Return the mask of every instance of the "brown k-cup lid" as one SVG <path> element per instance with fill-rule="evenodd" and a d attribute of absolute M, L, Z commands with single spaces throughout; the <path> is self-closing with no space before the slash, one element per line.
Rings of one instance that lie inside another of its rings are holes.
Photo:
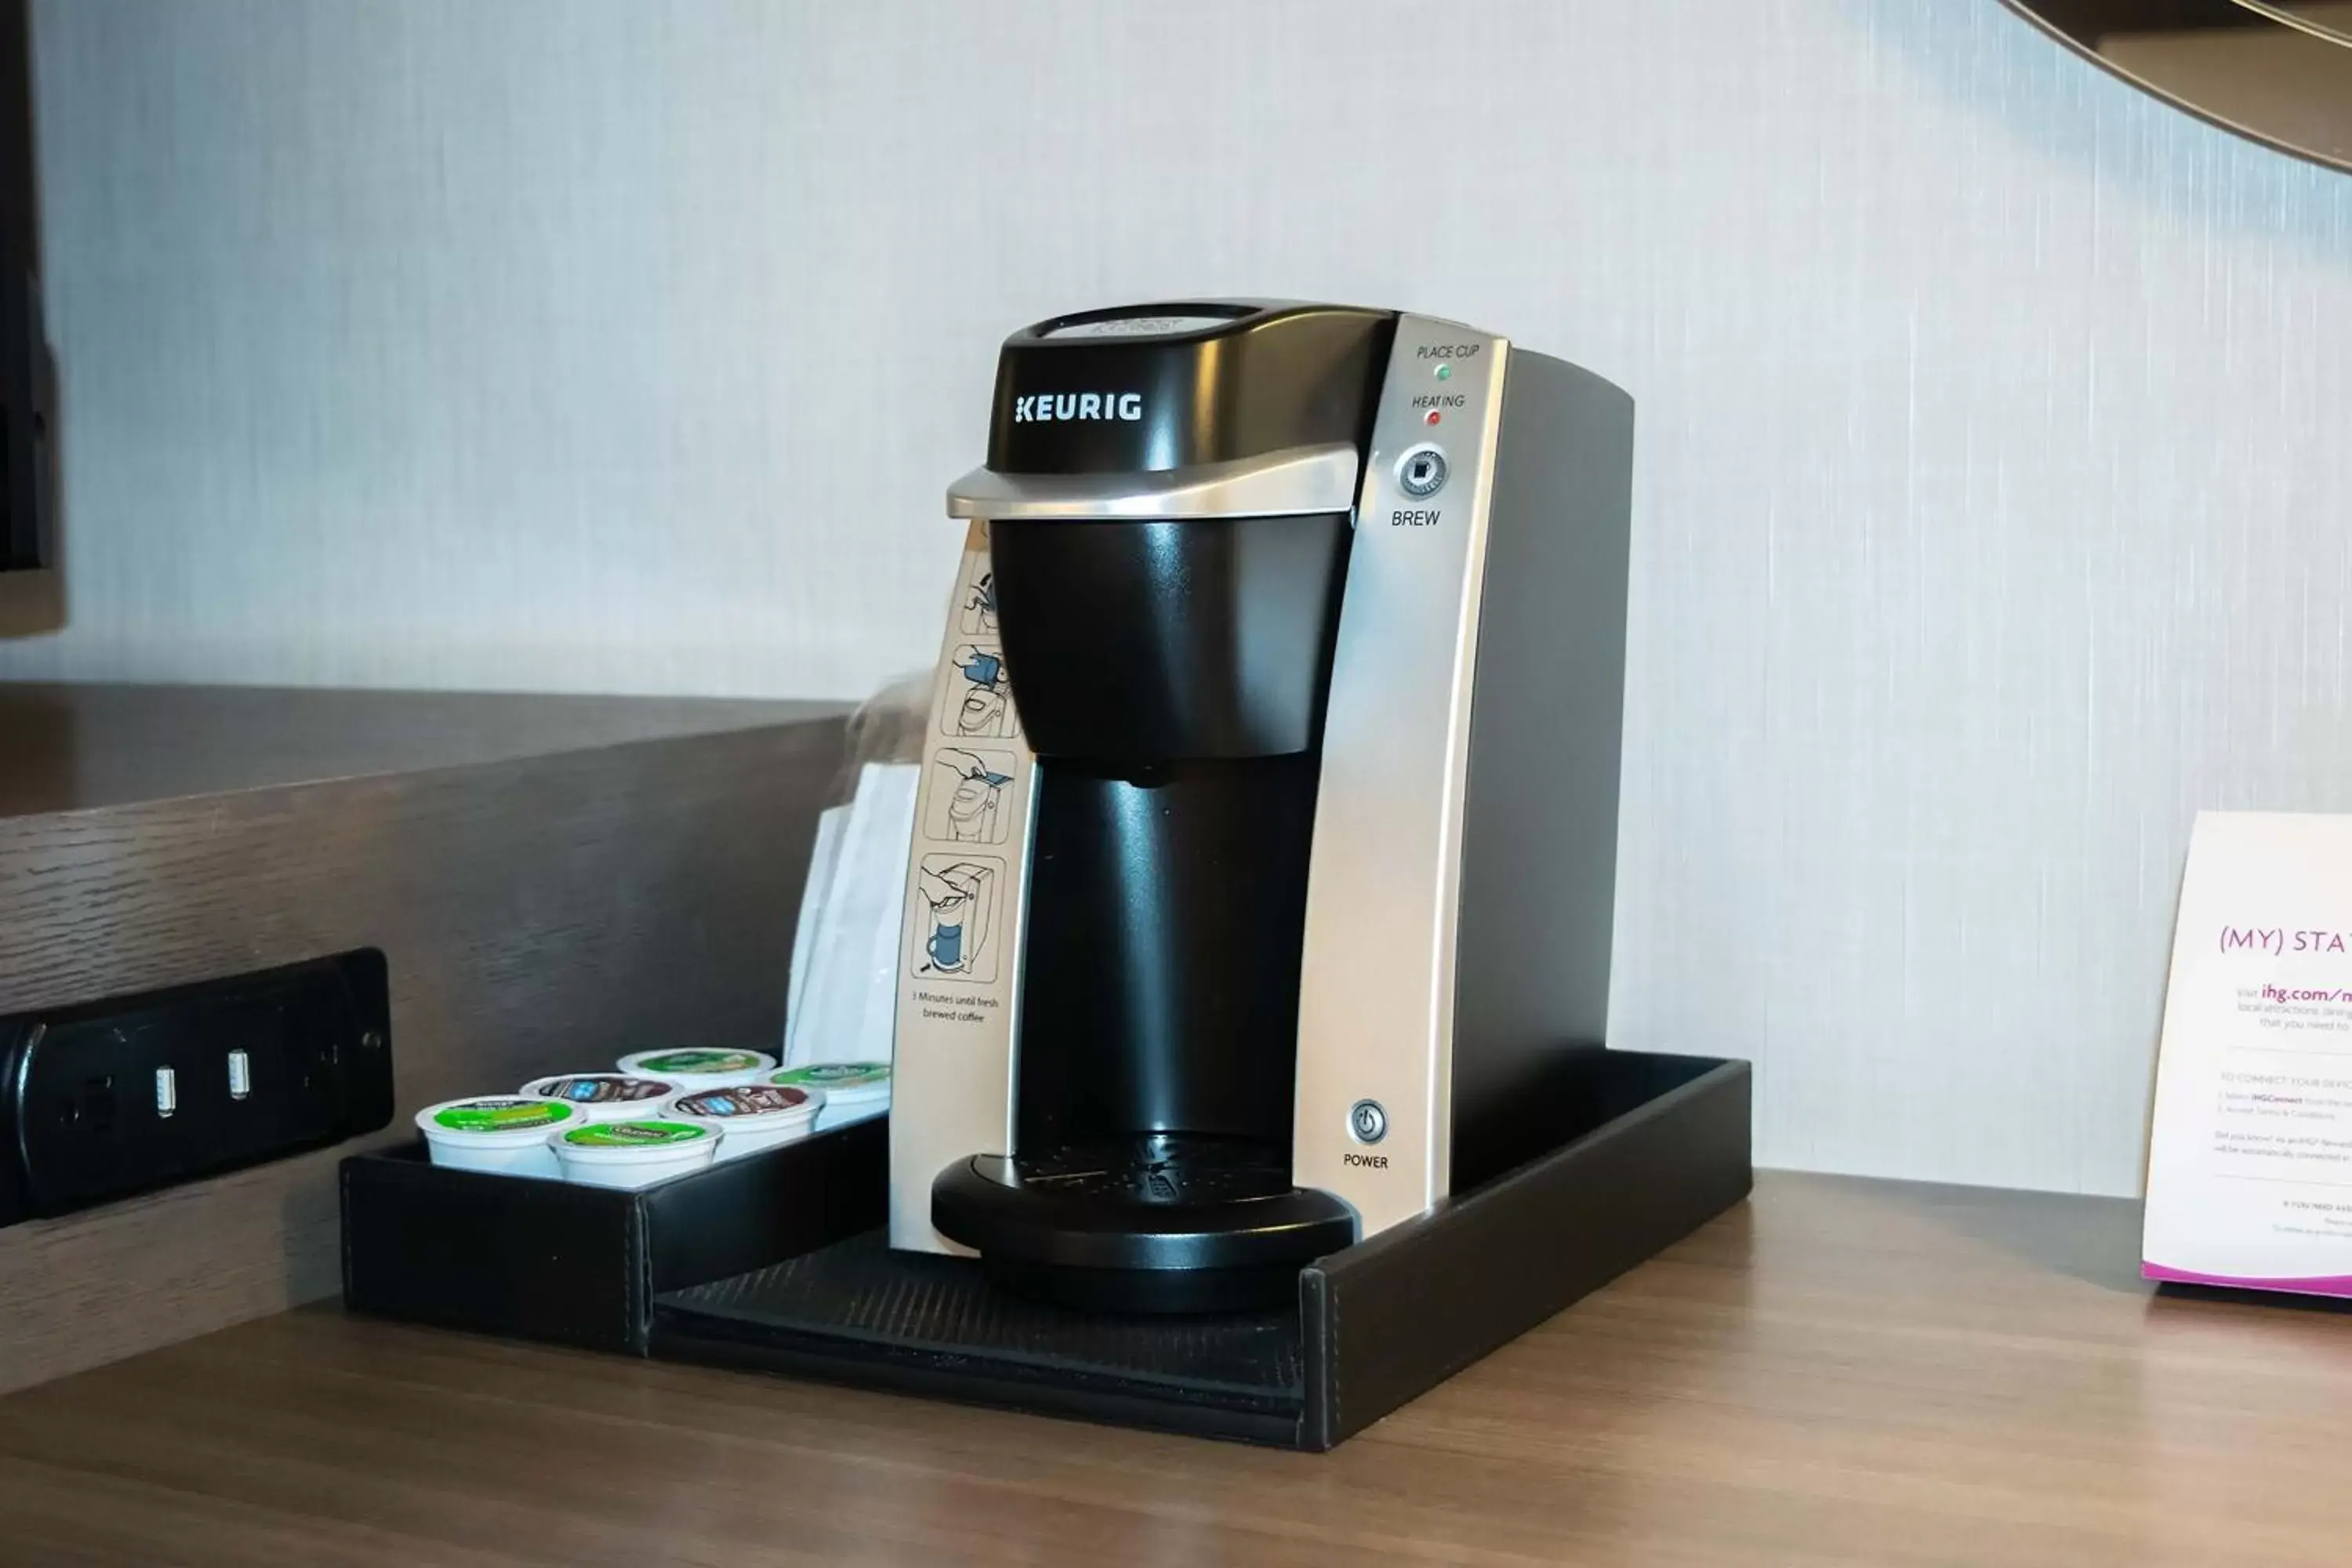
<path fill-rule="evenodd" d="M 814 1097 L 809 1092 L 796 1088 L 766 1084 L 752 1084 L 698 1091 L 679 1097 L 671 1102 L 674 1110 L 683 1115 L 718 1120 L 791 1114 L 810 1107 Z"/>

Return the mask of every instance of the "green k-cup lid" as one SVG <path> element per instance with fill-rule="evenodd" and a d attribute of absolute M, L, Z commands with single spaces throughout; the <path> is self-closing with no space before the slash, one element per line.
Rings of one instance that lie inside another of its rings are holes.
<path fill-rule="evenodd" d="M 767 1081 L 781 1086 L 814 1087 L 833 1091 L 887 1083 L 891 1076 L 891 1066 L 887 1063 L 842 1063 L 815 1065 L 782 1069 L 772 1075 Z"/>
<path fill-rule="evenodd" d="M 714 1136 L 709 1129 L 689 1123 L 661 1121 L 623 1121 L 573 1128 L 562 1135 L 562 1142 L 570 1146 L 587 1148 L 656 1147 L 687 1143 Z"/>
<path fill-rule="evenodd" d="M 714 1074 L 757 1071 L 772 1058 L 743 1050 L 682 1049 L 630 1058 L 634 1070 L 660 1073 Z"/>
<path fill-rule="evenodd" d="M 475 1133 L 508 1132 L 552 1127 L 574 1120 L 575 1114 L 568 1105 L 534 1099 L 501 1098 L 466 1101 L 444 1107 L 433 1114 L 434 1124 L 449 1131 Z"/>

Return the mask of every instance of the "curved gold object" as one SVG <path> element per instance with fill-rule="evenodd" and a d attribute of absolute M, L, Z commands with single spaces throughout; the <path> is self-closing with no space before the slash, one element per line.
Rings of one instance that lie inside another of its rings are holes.
<path fill-rule="evenodd" d="M 2352 171 L 2352 0 L 2001 0 L 2009 8 L 2110 72 L 2223 129 L 2324 165 Z"/>
<path fill-rule="evenodd" d="M 2242 9 L 2251 11 L 2331 43 L 2352 48 L 2352 5 L 2335 0 L 2298 0 L 2293 5 L 2281 0 L 2233 0 Z"/>

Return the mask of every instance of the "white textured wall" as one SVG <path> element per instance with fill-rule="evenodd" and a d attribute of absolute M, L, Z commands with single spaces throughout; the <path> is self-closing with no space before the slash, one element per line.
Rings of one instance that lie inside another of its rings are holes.
<path fill-rule="evenodd" d="M 66 373 L 71 627 L 0 649 L 0 674 L 696 691 L 852 694 L 929 656 L 956 543 L 939 491 L 979 455 L 994 342 L 1014 324 L 1075 306 L 1204 290 L 1337 297 L 1465 317 L 1587 363 L 1633 390 L 1642 412 L 1617 1021 L 1620 1042 L 1750 1055 L 1759 1063 L 1760 1156 L 1776 1163 L 2115 1192 L 2133 1187 L 2169 910 L 2189 814 L 2198 805 L 2351 807 L 2352 185 L 2139 100 L 1983 0 L 920 4 L 602 0 L 50 0 L 37 8 L 52 321 Z"/>

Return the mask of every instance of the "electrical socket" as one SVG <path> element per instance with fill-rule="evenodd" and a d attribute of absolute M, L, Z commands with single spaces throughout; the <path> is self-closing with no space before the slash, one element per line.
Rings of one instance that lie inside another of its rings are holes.
<path fill-rule="evenodd" d="M 0 1166 L 0 1225 L 55 1215 L 333 1143 L 387 1124 L 394 1113 L 387 979 L 384 955 L 373 949 L 187 986 L 0 1019 L 0 1122 L 8 1141 Z"/>

